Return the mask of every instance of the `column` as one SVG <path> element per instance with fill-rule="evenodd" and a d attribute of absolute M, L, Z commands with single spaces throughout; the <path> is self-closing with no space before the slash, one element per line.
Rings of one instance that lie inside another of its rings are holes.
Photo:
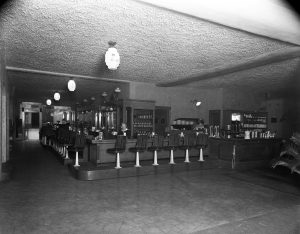
<path fill-rule="evenodd" d="M 3 123 L 2 119 L 3 117 L 2 112 L 3 108 L 2 104 L 3 104 L 2 100 L 3 92 L 3 82 L 5 71 L 4 73 L 5 68 L 4 57 L 4 44 L 2 40 L 0 40 L 0 124 L 1 122 L 0 129 L 0 148 L 1 146 L 0 155 L 0 180 L 1 182 L 2 172 L 2 153 L 3 155 L 2 146 L 2 142 L 3 142 L 2 138 L 3 134 L 2 135 L 3 129 L 2 123 Z"/>

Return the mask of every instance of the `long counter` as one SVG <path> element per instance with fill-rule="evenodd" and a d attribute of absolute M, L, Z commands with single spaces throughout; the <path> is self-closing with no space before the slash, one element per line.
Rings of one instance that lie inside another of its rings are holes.
<path fill-rule="evenodd" d="M 259 162 L 263 164 L 270 161 L 273 158 L 279 155 L 280 149 L 281 139 L 275 138 L 265 139 L 259 138 L 261 139 L 230 139 L 210 138 L 209 142 L 210 148 L 209 153 L 210 157 L 214 157 L 219 159 L 222 161 L 230 161 L 233 168 L 240 163 L 240 164 L 247 163 L 252 163 Z"/>
<path fill-rule="evenodd" d="M 115 144 L 115 139 L 110 139 L 108 140 L 103 140 L 98 142 L 96 141 L 88 141 L 88 146 L 89 161 L 97 165 L 104 163 L 111 163 L 116 161 L 115 155 L 109 154 L 107 153 L 107 149 L 114 148 Z M 129 148 L 135 147 L 136 143 L 136 139 L 128 139 L 126 144 L 126 148 L 125 152 L 120 154 L 121 161 L 125 161 L 126 162 L 130 161 L 135 162 L 135 154 L 129 151 Z M 146 160 L 153 160 L 153 152 L 149 151 L 144 151 L 146 152 L 141 152 L 139 157 L 141 161 Z M 164 158 L 169 158 L 170 156 L 169 151 L 165 150 L 158 151 L 158 160 Z M 180 158 L 178 157 L 184 158 L 185 154 L 184 150 L 174 150 L 174 158 Z M 191 149 L 189 152 L 190 156 L 198 156 L 200 152 L 196 149 Z M 208 154 L 208 150 L 204 148 L 203 152 L 206 156 Z M 148 142 L 149 146 L 151 145 L 151 142 Z M 165 143 L 167 144 L 167 139 Z"/>
<path fill-rule="evenodd" d="M 235 163 L 232 167 L 233 169 L 235 165 L 246 164 L 250 165 L 251 163 L 264 165 L 280 153 L 280 149 L 281 139 L 252 139 L 248 140 L 242 139 L 209 138 L 208 147 L 203 150 L 204 155 L 208 155 L 210 159 L 217 159 L 222 162 Z M 108 140 L 96 141 L 89 140 L 86 148 L 86 152 L 88 155 L 88 160 L 95 165 L 100 165 L 103 163 L 114 163 L 116 159 L 114 155 L 107 153 L 107 149 L 115 147 L 115 139 L 108 139 Z M 135 154 L 128 149 L 136 146 L 136 139 L 127 139 L 126 148 L 125 152 L 120 154 L 121 162 L 135 162 Z M 140 152 L 140 160 L 153 160 L 153 152 L 150 151 Z M 170 157 L 170 152 L 166 150 L 162 150 L 158 152 L 158 159 L 165 159 Z M 184 158 L 185 154 L 184 150 L 174 150 L 174 158 Z M 190 156 L 199 156 L 199 150 L 194 148 L 189 151 Z M 165 145 L 167 144 L 167 140 L 165 140 Z M 149 146 L 152 144 L 149 141 Z"/>

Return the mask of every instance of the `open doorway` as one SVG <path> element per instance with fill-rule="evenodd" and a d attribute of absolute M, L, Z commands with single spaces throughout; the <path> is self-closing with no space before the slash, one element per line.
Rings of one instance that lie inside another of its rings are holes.
<path fill-rule="evenodd" d="M 26 102 L 22 102 L 20 105 L 20 118 L 22 122 L 22 139 L 29 140 L 38 140 L 39 138 L 39 130 L 41 126 L 41 120 L 42 116 L 41 107 L 42 106 L 40 103 Z"/>

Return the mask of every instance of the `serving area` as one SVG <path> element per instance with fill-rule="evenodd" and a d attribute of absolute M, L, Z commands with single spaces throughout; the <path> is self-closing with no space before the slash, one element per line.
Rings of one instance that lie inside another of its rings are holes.
<path fill-rule="evenodd" d="M 228 165 L 228 162 L 230 162 L 232 169 L 237 168 L 243 168 L 251 166 L 262 166 L 270 164 L 271 159 L 279 155 L 282 140 L 278 138 L 266 139 L 228 139 L 214 138 L 210 138 L 209 145 L 210 145 L 209 156 L 215 157 L 219 159 L 221 164 Z"/>
<path fill-rule="evenodd" d="M 94 164 L 99 166 L 104 163 L 114 163 L 116 160 L 115 156 L 107 153 L 107 150 L 115 147 L 115 139 L 109 139 L 107 140 L 103 140 L 100 142 L 88 140 L 87 143 L 89 158 L 90 162 Z M 129 151 L 130 148 L 135 148 L 137 143 L 137 139 L 127 139 L 125 151 L 121 155 L 121 162 L 133 162 L 137 159 L 135 153 Z M 139 153 L 140 161 L 147 160 L 153 160 L 153 151 L 149 151 L 146 149 L 145 151 Z M 161 148 L 158 153 L 158 159 L 170 159 L 170 151 L 165 149 Z M 185 150 L 176 148 L 173 153 L 174 158 L 185 158 Z M 194 156 L 199 156 L 199 149 L 190 147 L 189 151 L 189 155 Z M 147 148 L 151 147 L 153 144 L 153 139 L 150 138 L 147 143 Z M 165 138 L 163 145 L 167 147 L 169 144 L 168 138 Z M 203 154 L 208 155 L 208 150 L 205 146 L 203 149 Z M 183 138 L 182 143 L 183 145 Z"/>
<path fill-rule="evenodd" d="M 108 102 L 106 98 L 100 106 L 94 105 L 81 107 L 77 107 L 74 112 L 63 113 L 63 116 L 69 116 L 69 122 L 43 125 L 40 132 L 40 138 L 43 145 L 51 147 L 68 167 L 76 178 L 86 180 L 101 179 L 109 171 L 115 177 L 140 175 L 141 171 L 145 173 L 157 173 L 159 166 L 162 171 L 180 170 L 184 168 L 189 170 L 193 168 L 197 170 L 206 168 L 206 163 L 209 168 L 246 169 L 256 167 L 268 166 L 273 157 L 277 157 L 280 151 L 281 139 L 277 137 L 275 132 L 271 132 L 268 128 L 268 113 L 236 110 L 224 110 L 222 114 L 213 110 L 210 114 L 209 124 L 205 124 L 204 119 L 180 117 L 170 121 L 170 108 L 158 109 L 154 101 L 146 100 L 118 100 L 120 89 L 116 88 L 117 91 Z M 219 113 L 220 116 L 214 116 L 213 113 Z"/>

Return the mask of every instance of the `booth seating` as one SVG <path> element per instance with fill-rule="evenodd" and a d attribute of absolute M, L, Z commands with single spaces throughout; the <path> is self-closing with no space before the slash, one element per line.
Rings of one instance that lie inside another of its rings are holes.
<path fill-rule="evenodd" d="M 180 144 L 180 135 L 177 133 L 171 133 L 168 138 L 168 145 L 163 147 L 165 148 L 163 149 L 170 151 L 170 160 L 169 164 L 175 164 L 174 159 L 174 154 L 173 156 L 174 150 L 177 150 Z"/>
<path fill-rule="evenodd" d="M 195 147 L 196 143 L 196 134 L 192 133 L 187 133 L 184 135 L 183 144 L 179 146 L 179 148 L 185 150 L 185 161 L 183 162 L 187 163 L 190 163 L 189 156 L 189 151 L 190 149 Z"/>
<path fill-rule="evenodd" d="M 203 148 L 206 148 L 208 144 L 208 135 L 203 133 L 199 133 L 197 136 L 196 141 L 196 146 L 195 146 L 198 150 L 199 148 L 199 159 L 198 161 L 202 162 L 204 161 L 203 154 Z"/>
<path fill-rule="evenodd" d="M 136 146 L 134 147 L 129 148 L 129 151 L 135 153 L 136 155 L 136 162 L 135 167 L 141 167 L 139 159 L 139 154 L 140 152 L 144 152 L 146 149 L 147 151 L 148 137 L 147 135 L 138 135 L 137 138 Z"/>
<path fill-rule="evenodd" d="M 85 145 L 86 139 L 84 135 L 82 134 L 78 135 L 77 136 L 76 134 L 74 143 L 71 147 L 70 145 L 67 150 L 70 151 L 75 151 L 75 162 L 74 167 L 78 167 L 80 166 L 79 163 L 79 152 L 83 152 Z"/>
<path fill-rule="evenodd" d="M 154 135 L 153 138 L 152 145 L 146 150 L 151 151 L 153 151 L 154 155 L 154 160 L 152 165 L 154 166 L 158 166 L 157 152 L 163 150 L 164 146 L 164 137 L 160 135 Z"/>
<path fill-rule="evenodd" d="M 120 135 L 118 135 L 116 139 L 115 147 L 113 148 L 107 149 L 107 153 L 114 154 L 116 155 L 116 169 L 120 169 L 121 168 L 120 161 L 120 153 L 123 153 L 125 151 L 126 147 L 126 136 Z"/>

